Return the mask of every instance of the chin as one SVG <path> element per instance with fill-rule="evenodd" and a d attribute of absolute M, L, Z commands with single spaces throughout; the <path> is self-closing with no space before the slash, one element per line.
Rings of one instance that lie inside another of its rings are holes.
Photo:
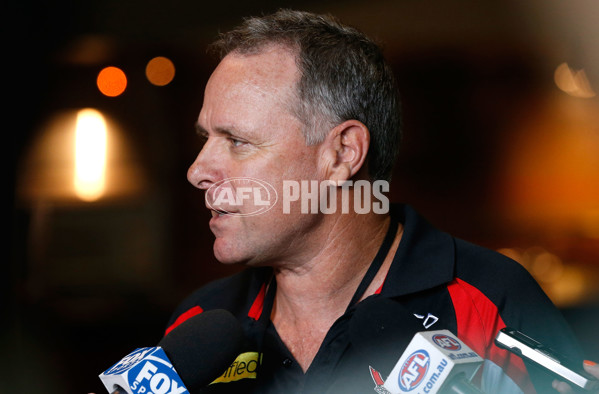
<path fill-rule="evenodd" d="M 250 267 L 258 267 L 269 266 L 268 260 L 265 260 L 254 255 L 249 255 L 240 253 L 240 251 L 235 249 L 229 250 L 225 250 L 217 248 L 216 243 L 214 249 L 214 254 L 216 258 L 221 264 L 228 265 L 238 265 Z"/>
<path fill-rule="evenodd" d="M 214 252 L 215 258 L 222 264 L 230 265 L 239 264 L 241 263 L 241 261 L 233 256 L 227 253 L 223 253 L 219 252 L 215 249 Z"/>
<path fill-rule="evenodd" d="M 239 251 L 232 247 L 225 245 L 221 245 L 221 242 L 217 242 L 220 240 L 216 240 L 214 244 L 213 251 L 216 259 L 222 264 L 230 265 L 241 264 L 245 264 L 248 260 L 239 255 Z"/>

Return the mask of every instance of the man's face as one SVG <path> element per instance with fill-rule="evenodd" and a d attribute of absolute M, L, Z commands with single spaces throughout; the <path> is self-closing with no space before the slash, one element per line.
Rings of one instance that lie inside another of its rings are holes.
<path fill-rule="evenodd" d="M 281 206 L 282 186 L 283 180 L 320 180 L 319 157 L 319 145 L 307 146 L 301 132 L 303 124 L 292 114 L 291 109 L 295 102 L 295 85 L 299 77 L 294 57 L 289 51 L 275 47 L 265 49 L 262 53 L 249 56 L 230 54 L 222 60 L 207 83 L 203 105 L 198 120 L 199 130 L 207 139 L 202 150 L 188 171 L 188 180 L 196 187 L 206 190 L 218 182 L 229 178 L 248 177 L 267 182 L 275 188 L 279 197 L 279 202 L 267 212 L 256 216 L 244 216 L 212 212 L 210 227 L 215 236 L 214 251 L 218 260 L 224 263 L 246 263 L 252 265 L 274 264 L 295 259 L 298 253 L 307 253 L 305 246 L 309 244 L 310 231 L 319 221 L 317 215 L 284 214 Z M 225 210 L 243 214 L 243 206 L 232 209 L 228 205 Z"/>

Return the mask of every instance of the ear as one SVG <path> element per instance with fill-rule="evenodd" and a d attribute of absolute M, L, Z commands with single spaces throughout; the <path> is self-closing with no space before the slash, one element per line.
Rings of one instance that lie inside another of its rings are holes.
<path fill-rule="evenodd" d="M 368 151 L 370 142 L 370 134 L 368 128 L 362 123 L 356 120 L 347 120 L 331 130 L 321 146 L 322 150 L 321 154 L 322 166 L 326 179 L 334 181 L 343 181 L 351 179 L 364 165 Z"/>

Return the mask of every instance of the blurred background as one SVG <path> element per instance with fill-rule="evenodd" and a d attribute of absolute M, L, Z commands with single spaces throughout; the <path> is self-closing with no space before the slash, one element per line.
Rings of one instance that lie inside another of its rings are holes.
<path fill-rule="evenodd" d="M 158 343 L 173 307 L 196 287 L 237 270 L 219 265 L 213 257 L 203 195 L 186 182 L 186 171 L 200 149 L 193 127 L 201 106 L 204 86 L 216 62 L 206 54 L 206 46 L 221 32 L 240 22 L 241 18 L 286 7 L 332 13 L 382 42 L 387 57 L 396 72 L 403 102 L 405 137 L 392 185 L 392 200 L 410 203 L 440 229 L 508 255 L 527 267 L 571 323 L 591 359 L 599 360 L 599 141 L 599 4 L 596 0 L 461 1 L 223 1 L 89 0 L 82 2 L 15 2 L 5 8 L 3 77 L 6 107 L 5 131 L 10 143 L 7 257 L 2 274 L 1 393 L 104 393 L 97 375 L 134 348 Z"/>

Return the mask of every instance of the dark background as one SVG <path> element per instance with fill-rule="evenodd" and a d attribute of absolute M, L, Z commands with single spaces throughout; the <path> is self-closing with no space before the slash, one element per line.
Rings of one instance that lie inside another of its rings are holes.
<path fill-rule="evenodd" d="M 206 55 L 206 46 L 220 32 L 238 23 L 244 17 L 287 7 L 332 13 L 381 41 L 397 76 L 403 102 L 405 137 L 392 185 L 392 200 L 410 203 L 441 229 L 512 256 L 528 268 L 573 325 L 590 358 L 599 359 L 599 342 L 595 338 L 598 326 L 599 235 L 599 145 L 598 98 L 572 98 L 554 85 L 554 70 L 564 61 L 576 69 L 584 68 L 592 85 L 597 92 L 598 7 L 595 1 L 478 2 L 474 1 L 267 1 L 237 2 L 92 0 L 78 3 L 25 1 L 7 6 L 4 16 L 4 55 L 5 135 L 9 136 L 7 255 L 2 273 L 1 393 L 70 393 L 105 392 L 97 375 L 134 348 L 156 344 L 175 305 L 195 287 L 240 269 L 220 265 L 213 257 L 203 195 L 186 182 L 186 171 L 200 148 L 193 127 L 201 106 L 203 89 L 216 61 Z M 136 167 L 136 191 L 87 203 L 72 198 L 22 192 L 37 179 L 51 179 L 54 163 L 35 159 L 32 152 L 55 114 L 87 107 L 97 108 L 118 125 L 129 150 L 124 164 Z M 119 97 L 104 97 L 95 86 L 97 73 L 105 66 L 118 66 L 128 75 L 128 88 Z M 145 80 L 144 67 L 153 56 L 167 56 L 175 63 L 176 76 L 168 86 L 156 87 Z"/>

